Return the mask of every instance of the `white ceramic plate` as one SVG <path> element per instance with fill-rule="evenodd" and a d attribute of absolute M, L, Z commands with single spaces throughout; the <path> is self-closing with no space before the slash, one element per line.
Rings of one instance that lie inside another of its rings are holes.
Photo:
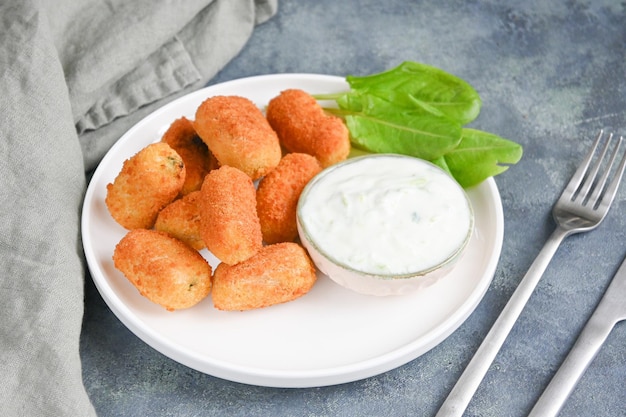
<path fill-rule="evenodd" d="M 299 88 L 314 94 L 343 91 L 348 87 L 341 77 L 300 74 L 285 74 L 246 78 L 208 87 L 176 100 L 151 114 L 128 131 L 111 149 L 103 159 L 93 176 L 86 194 L 82 217 L 82 230 L 84 249 L 92 277 L 102 297 L 117 317 L 143 341 L 166 356 L 196 370 L 225 379 L 255 385 L 278 387 L 306 387 L 332 385 L 357 380 L 385 372 L 413 360 L 437 345 L 461 325 L 479 303 L 491 282 L 500 254 L 503 236 L 503 214 L 499 193 L 492 178 L 468 192 L 475 214 L 475 232 L 464 257 L 452 273 L 429 288 L 406 296 L 378 297 L 359 295 L 337 285 L 322 275 L 310 293 L 295 301 L 263 309 L 244 312 L 222 312 L 213 307 L 210 297 L 191 309 L 174 312 L 168 312 L 139 295 L 137 291 L 112 264 L 113 248 L 126 232 L 110 216 L 105 205 L 106 185 L 114 180 L 124 161 L 148 144 L 159 140 L 172 121 L 182 116 L 193 119 L 197 107 L 206 97 L 217 95 L 239 95 L 248 97 L 262 108 L 283 89 Z M 204 250 L 204 254 L 214 267 L 217 260 Z"/>

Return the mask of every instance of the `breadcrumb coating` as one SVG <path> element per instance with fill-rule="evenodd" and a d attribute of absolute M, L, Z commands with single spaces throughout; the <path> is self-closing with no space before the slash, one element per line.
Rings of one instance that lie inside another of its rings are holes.
<path fill-rule="evenodd" d="M 215 96 L 207 99 L 197 108 L 194 126 L 196 131 L 217 159 L 221 165 L 229 165 L 242 171 L 255 181 L 270 172 L 280 161 L 282 154 L 278 137 L 259 108 L 253 102 L 246 98 L 238 96 Z"/>
<path fill-rule="evenodd" d="M 161 140 L 169 145 L 180 155 L 185 165 L 186 171 L 185 181 L 181 191 L 181 195 L 186 195 L 191 192 L 199 190 L 206 175 L 210 170 L 218 167 L 217 161 L 210 151 L 205 143 L 200 139 L 195 130 L 191 121 L 184 117 L 181 117 L 173 122 L 163 136 Z"/>
<path fill-rule="evenodd" d="M 327 114 L 315 99 L 307 93 L 298 89 L 289 89 L 283 91 L 269 102 L 266 111 L 267 120 L 278 135 L 282 145 L 287 151 L 305 153 L 315 156 L 324 168 L 346 159 L 350 151 L 349 131 L 341 119 L 333 115 Z"/>
<path fill-rule="evenodd" d="M 226 165 L 210 172 L 205 179 L 200 192 L 200 214 L 201 236 L 207 247 L 218 259 L 227 264 L 235 264 L 243 261 L 254 255 L 262 246 L 262 236 L 260 224 L 256 209 L 256 191 L 251 178 L 238 169 Z"/>
<path fill-rule="evenodd" d="M 122 169 L 113 182 L 107 185 L 107 192 L 105 203 L 111 215 L 119 224 L 127 229 L 146 228 L 152 228 L 160 210 L 176 198 L 179 194 L 184 184 L 186 172 L 183 161 L 179 154 L 166 143 L 160 142 L 148 145 L 123 163 Z"/>
<path fill-rule="evenodd" d="M 208 296 L 212 286 L 211 279 L 212 269 L 206 260 L 196 251 L 180 241 L 162 232 L 143 229 L 135 229 L 128 232 L 116 246 L 113 256 L 114 265 L 138 290 L 140 294 L 170 311 L 192 307 Z"/>
<path fill-rule="evenodd" d="M 195 249 L 200 250 L 206 247 L 200 233 L 200 210 L 199 205 L 200 195 L 200 191 L 194 191 L 174 201 L 161 210 L 157 217 L 154 228 L 180 240 Z"/>
<path fill-rule="evenodd" d="M 322 170 L 321 165 L 315 157 L 302 153 L 290 153 L 283 157 L 277 167 L 260 181 L 257 191 L 257 209 L 264 241 L 269 244 L 281 242 L 294 241 L 298 235 L 296 219 L 296 209 L 301 192 L 310 180 Z"/>
<path fill-rule="evenodd" d="M 212 295 L 214 306 L 221 310 L 250 310 L 269 306 L 294 300 L 309 292 L 316 281 L 316 272 L 312 262 L 304 249 L 296 243 L 290 242 L 285 242 L 266 246 L 255 255 L 242 263 L 230 266 L 222 263 L 217 266 L 213 278 L 213 290 Z"/>

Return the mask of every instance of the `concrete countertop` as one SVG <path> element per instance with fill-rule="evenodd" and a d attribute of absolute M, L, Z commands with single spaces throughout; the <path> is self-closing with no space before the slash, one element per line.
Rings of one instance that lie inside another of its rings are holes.
<path fill-rule="evenodd" d="M 86 284 L 86 309 L 81 343 L 84 383 L 98 414 L 103 417 L 140 416 L 434 416 L 554 227 L 550 209 L 599 128 L 626 135 L 626 7 L 612 0 L 527 1 L 457 0 L 444 2 L 397 0 L 378 1 L 282 0 L 276 17 L 257 28 L 245 48 L 210 84 L 255 75 L 277 73 L 310 73 L 340 75 L 363 75 L 383 71 L 409 59 L 437 66 L 466 80 L 476 88 L 484 102 L 481 114 L 472 126 L 498 134 L 524 145 L 523 161 L 496 178 L 504 209 L 505 231 L 501 257 L 491 285 L 482 302 L 464 324 L 441 344 L 406 365 L 380 375 L 336 386 L 302 389 L 281 389 L 252 386 L 227 381 L 189 369 L 152 349 L 127 329 L 107 307 L 89 278 Z M 622 187 L 606 220 L 596 231 L 568 238 L 560 248 L 468 408 L 466 416 L 526 416 L 564 358 L 592 312 L 626 252 L 626 188 Z M 583 417 L 626 416 L 626 323 L 618 323 L 564 408 L 562 415 Z"/>

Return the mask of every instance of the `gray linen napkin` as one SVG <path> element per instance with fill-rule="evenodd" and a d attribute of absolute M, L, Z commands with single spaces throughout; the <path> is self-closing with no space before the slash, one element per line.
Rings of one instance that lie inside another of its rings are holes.
<path fill-rule="evenodd" d="M 276 12 L 277 0 L 188 0 L 184 2 L 141 0 L 130 2 L 105 2 L 98 0 L 39 2 L 28 0 L 4 0 L 0 5 L 0 204 L 0 416 L 88 416 L 96 414 L 82 386 L 79 341 L 83 310 L 83 283 L 85 272 L 79 227 L 82 200 L 86 185 L 85 172 L 93 169 L 110 146 L 131 126 L 154 109 L 177 97 L 206 84 L 244 45 L 256 25 L 268 19 Z"/>

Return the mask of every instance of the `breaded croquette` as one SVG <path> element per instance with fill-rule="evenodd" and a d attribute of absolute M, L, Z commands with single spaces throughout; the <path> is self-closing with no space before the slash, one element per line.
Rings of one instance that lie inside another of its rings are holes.
<path fill-rule="evenodd" d="M 260 224 L 256 209 L 256 191 L 251 178 L 238 169 L 225 165 L 218 169 L 211 171 L 206 177 L 201 189 L 200 202 L 200 212 L 201 236 L 207 247 L 218 259 L 227 264 L 235 264 L 243 261 L 254 255 L 262 246 L 262 236 Z"/>
<path fill-rule="evenodd" d="M 114 251 L 113 258 L 114 264 L 138 290 L 140 294 L 170 311 L 192 307 L 208 296 L 211 289 L 211 266 L 199 253 L 180 241 L 164 233 L 152 230 L 140 229 L 134 229 L 127 233 L 117 245 Z"/>
<path fill-rule="evenodd" d="M 278 137 L 259 108 L 247 98 L 236 96 L 217 96 L 206 99 L 197 109 L 194 127 L 196 131 L 217 159 L 221 165 L 228 165 L 236 168 L 244 172 L 251 178 L 255 180 L 265 175 L 277 165 L 282 155 Z"/>
<path fill-rule="evenodd" d="M 154 228 L 180 240 L 197 250 L 202 250 L 205 246 L 200 234 L 200 211 L 199 207 L 200 191 L 194 191 L 174 201 L 161 210 L 157 217 Z"/>
<path fill-rule="evenodd" d="M 285 242 L 263 247 L 256 255 L 241 263 L 231 266 L 222 263 L 217 266 L 213 278 L 213 290 L 212 295 L 214 306 L 221 310 L 247 310 L 265 307 L 294 300 L 308 292 L 316 281 L 316 271 L 306 251 L 297 243 Z"/>
<path fill-rule="evenodd" d="M 283 147 L 290 152 L 301 152 L 315 156 L 324 168 L 347 158 L 350 151 L 349 131 L 341 119 L 333 115 L 327 114 L 315 99 L 306 92 L 296 89 L 289 89 L 283 91 L 269 102 L 266 111 L 267 119 L 272 127 L 277 133 Z"/>
<path fill-rule="evenodd" d="M 196 133 L 191 121 L 184 117 L 181 117 L 173 122 L 163 136 L 161 140 L 169 145 L 181 156 L 185 165 L 186 171 L 185 181 L 181 191 L 181 195 L 186 195 L 193 191 L 199 190 L 206 175 L 211 169 L 217 168 L 217 164 L 215 159 L 204 142 L 199 137 Z"/>
<path fill-rule="evenodd" d="M 298 235 L 296 219 L 296 208 L 300 194 L 307 183 L 322 169 L 318 160 L 313 156 L 302 153 L 290 153 L 283 157 L 277 167 L 260 181 L 257 191 L 257 209 L 264 241 L 269 244 L 281 242 L 294 241 Z"/>
<path fill-rule="evenodd" d="M 160 210 L 176 198 L 182 189 L 185 179 L 186 171 L 182 158 L 166 143 L 160 142 L 148 145 L 129 159 L 125 161 L 120 172 L 113 182 L 107 185 L 106 205 L 112 217 L 122 226 L 128 229 L 145 228 L 152 228 Z"/>

